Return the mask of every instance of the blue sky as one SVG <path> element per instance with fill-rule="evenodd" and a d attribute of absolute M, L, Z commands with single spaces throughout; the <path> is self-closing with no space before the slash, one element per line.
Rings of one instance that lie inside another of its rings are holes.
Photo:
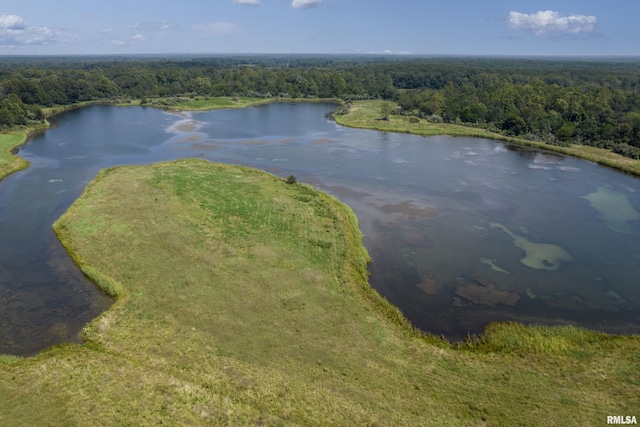
<path fill-rule="evenodd" d="M 633 0 L 560 0 L 556 1 L 488 0 L 225 0 L 1 0 L 0 5 L 0 55 L 34 54 L 251 53 L 293 53 L 459 55 L 609 55 L 640 56 L 640 2 Z"/>

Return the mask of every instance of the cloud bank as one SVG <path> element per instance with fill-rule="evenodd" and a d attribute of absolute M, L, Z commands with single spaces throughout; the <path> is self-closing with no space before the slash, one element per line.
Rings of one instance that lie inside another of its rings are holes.
<path fill-rule="evenodd" d="M 233 0 L 234 3 L 240 4 L 253 6 L 257 6 L 260 4 L 260 0 Z"/>
<path fill-rule="evenodd" d="M 587 34 L 593 32 L 597 19 L 595 16 L 589 16 L 577 14 L 572 14 L 564 16 L 557 11 L 547 10 L 530 14 L 526 14 L 515 11 L 510 12 L 507 19 L 507 24 L 509 28 L 514 29 L 531 31 L 537 36 L 549 36 L 567 34 L 577 35 L 580 34 Z"/>
<path fill-rule="evenodd" d="M 291 5 L 293 8 L 300 9 L 311 8 L 316 6 L 322 1 L 320 0 L 293 0 Z"/>

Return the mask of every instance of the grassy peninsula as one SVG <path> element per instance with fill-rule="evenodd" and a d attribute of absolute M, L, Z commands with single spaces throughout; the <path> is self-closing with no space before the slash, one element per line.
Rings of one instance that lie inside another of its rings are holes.
<path fill-rule="evenodd" d="M 168 97 L 162 98 L 155 98 L 140 100 L 135 100 L 135 104 L 160 108 L 165 109 L 179 110 L 200 111 L 216 109 L 221 109 L 244 108 L 254 106 L 263 105 L 276 102 L 327 102 L 341 104 L 343 101 L 337 98 L 300 98 L 278 97 L 265 98 L 263 97 L 248 97 L 242 96 L 236 97 L 220 96 L 214 97 L 178 97 L 172 98 Z"/>
<path fill-rule="evenodd" d="M 56 223 L 54 229 L 76 262 L 99 286 L 118 298 L 115 305 L 85 328 L 85 345 L 60 345 L 28 359 L 0 357 L 0 425 L 105 425 L 205 425 L 603 425 L 610 414 L 636 414 L 640 403 L 640 338 L 610 336 L 574 328 L 528 328 L 515 324 L 492 325 L 481 339 L 456 347 L 414 331 L 399 313 L 367 285 L 366 254 L 353 212 L 334 198 L 302 184 L 293 183 L 253 169 L 192 159 L 145 166 L 112 168 L 102 171 L 75 204 Z"/>
<path fill-rule="evenodd" d="M 627 173 L 640 176 L 640 161 L 636 160 L 614 153 L 609 150 L 586 145 L 572 144 L 567 147 L 549 145 L 542 142 L 531 141 L 520 138 L 510 137 L 480 128 L 446 123 L 431 123 L 425 120 L 414 122 L 407 116 L 389 115 L 385 121 L 381 119 L 381 105 L 387 101 L 355 101 L 347 114 L 335 115 L 335 119 L 338 124 L 350 127 L 377 130 L 381 131 L 407 133 L 426 136 L 443 135 L 487 138 L 519 145 L 556 152 L 584 159 L 620 170 Z"/>

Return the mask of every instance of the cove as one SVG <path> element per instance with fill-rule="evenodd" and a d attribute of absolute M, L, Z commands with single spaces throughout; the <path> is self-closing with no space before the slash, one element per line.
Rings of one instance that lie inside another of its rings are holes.
<path fill-rule="evenodd" d="M 0 353 L 30 355 L 59 342 L 79 342 L 82 326 L 110 305 L 112 300 L 97 290 L 71 262 L 52 232 L 51 225 L 66 209 L 101 168 L 117 165 L 144 164 L 190 156 L 259 168 L 283 177 L 290 175 L 336 196 L 351 206 L 359 219 L 365 245 L 372 257 L 370 284 L 400 309 L 416 327 L 457 340 L 481 331 L 490 321 L 513 321 L 541 324 L 572 324 L 615 333 L 640 333 L 640 246 L 638 242 L 640 202 L 638 179 L 581 160 L 509 146 L 491 140 L 447 137 L 425 137 L 343 128 L 324 117 L 336 107 L 328 104 L 272 104 L 253 108 L 192 113 L 169 113 L 149 108 L 93 106 L 59 115 L 53 128 L 35 137 L 17 153 L 32 165 L 0 182 Z M 612 217 L 602 212 L 609 199 L 624 203 L 625 216 L 612 227 Z"/>

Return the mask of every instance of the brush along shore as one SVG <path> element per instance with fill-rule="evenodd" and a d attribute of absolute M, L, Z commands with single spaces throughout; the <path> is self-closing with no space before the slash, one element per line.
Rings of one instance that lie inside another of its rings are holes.
<path fill-rule="evenodd" d="M 575 328 L 526 327 L 516 324 L 495 324 L 474 341 L 456 347 L 413 330 L 400 313 L 367 285 L 367 257 L 353 212 L 338 200 L 308 186 L 248 168 L 211 163 L 203 160 L 181 160 L 153 165 L 104 169 L 53 228 L 77 264 L 105 291 L 117 297 L 115 305 L 84 328 L 85 345 L 58 345 L 32 358 L 0 357 L 0 425 L 355 425 L 602 425 L 610 414 L 636 415 L 640 404 L 640 338 L 616 337 Z"/>

